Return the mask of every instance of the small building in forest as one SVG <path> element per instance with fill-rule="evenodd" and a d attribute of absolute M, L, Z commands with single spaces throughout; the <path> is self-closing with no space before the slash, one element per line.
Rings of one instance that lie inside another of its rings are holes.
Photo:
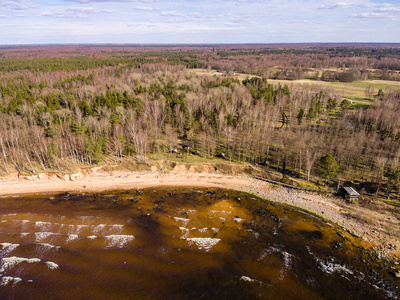
<path fill-rule="evenodd" d="M 351 201 L 354 200 L 358 200 L 358 199 L 360 195 L 353 187 L 344 187 L 345 198 Z"/>

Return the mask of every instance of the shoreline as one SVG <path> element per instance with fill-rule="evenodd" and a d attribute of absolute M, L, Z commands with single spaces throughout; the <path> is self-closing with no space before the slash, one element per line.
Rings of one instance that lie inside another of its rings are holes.
<path fill-rule="evenodd" d="M 182 187 L 212 187 L 235 190 L 254 194 L 267 200 L 290 205 L 312 213 L 323 219 L 333 222 L 351 233 L 377 246 L 383 257 L 395 256 L 400 259 L 400 226 L 397 217 L 388 211 L 381 211 L 364 207 L 359 204 L 348 204 L 341 198 L 282 188 L 244 175 L 229 175 L 214 173 L 203 173 L 191 172 L 184 167 L 178 168 L 168 173 L 162 173 L 155 170 L 146 172 L 115 171 L 107 172 L 101 171 L 100 168 L 95 168 L 85 175 L 80 172 L 62 177 L 51 174 L 40 174 L 36 176 L 28 176 L 20 178 L 15 174 L 0 179 L 0 197 L 16 197 L 28 194 L 44 194 L 68 192 L 78 193 L 87 192 L 100 192 L 112 190 L 142 189 L 146 188 L 167 186 Z"/>

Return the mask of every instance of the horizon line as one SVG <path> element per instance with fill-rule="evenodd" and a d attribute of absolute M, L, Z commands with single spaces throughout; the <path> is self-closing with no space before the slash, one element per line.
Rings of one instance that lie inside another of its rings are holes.
<path fill-rule="evenodd" d="M 253 46 L 276 45 L 391 45 L 400 46 L 400 42 L 280 42 L 258 43 L 114 43 L 100 42 L 98 43 L 49 43 L 27 44 L 0 44 L 0 47 L 23 47 L 46 46 L 109 46 L 139 46 L 143 47 L 150 46 L 157 46 L 161 47 L 172 46 L 233 46 L 237 45 L 246 46 Z"/>

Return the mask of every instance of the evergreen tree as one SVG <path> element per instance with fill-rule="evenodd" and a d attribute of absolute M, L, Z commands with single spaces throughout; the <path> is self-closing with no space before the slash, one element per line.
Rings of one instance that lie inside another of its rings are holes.
<path fill-rule="evenodd" d="M 301 123 L 302 125 L 304 114 L 304 109 L 302 108 L 301 107 L 297 116 L 299 126 Z"/>
<path fill-rule="evenodd" d="M 379 89 L 378 94 L 377 92 L 377 96 L 380 100 L 384 100 L 383 99 L 385 95 L 385 94 L 382 89 Z"/>
<path fill-rule="evenodd" d="M 339 168 L 335 158 L 330 154 L 326 154 L 328 155 L 323 156 L 320 158 L 320 162 L 318 170 L 320 175 L 324 177 L 325 177 L 325 186 L 327 181 L 327 180 L 335 177 L 337 172 Z"/>
<path fill-rule="evenodd" d="M 58 156 L 60 152 L 60 151 L 57 145 L 54 141 L 52 141 L 47 150 L 48 160 L 50 167 L 52 168 L 55 163 L 55 161 Z"/>
<path fill-rule="evenodd" d="M 73 121 L 72 120 L 70 127 L 70 129 L 72 133 L 73 134 L 77 135 L 78 134 L 83 134 L 84 132 L 84 127 L 79 125 L 77 122 Z"/>

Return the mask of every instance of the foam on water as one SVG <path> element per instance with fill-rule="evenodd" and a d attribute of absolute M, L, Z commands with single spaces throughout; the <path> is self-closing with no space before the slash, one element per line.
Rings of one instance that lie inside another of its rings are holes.
<path fill-rule="evenodd" d="M 18 214 L 14 213 L 10 213 L 12 214 L 5 214 L 1 215 L 4 217 L 15 216 Z"/>
<path fill-rule="evenodd" d="M 47 243 L 37 243 L 36 245 L 42 246 L 50 248 L 54 248 L 59 249 L 60 247 L 61 246 L 57 246 Z"/>
<path fill-rule="evenodd" d="M 241 276 L 240 280 L 247 282 L 256 283 L 261 283 L 260 281 L 253 279 L 249 278 L 251 277 L 245 276 Z"/>
<path fill-rule="evenodd" d="M 36 221 L 35 224 L 35 226 L 41 228 L 41 229 L 46 228 L 48 228 L 53 224 L 50 222 Z"/>
<path fill-rule="evenodd" d="M 87 236 L 86 238 L 90 239 L 94 239 L 99 238 L 95 235 L 90 235 L 92 236 Z"/>
<path fill-rule="evenodd" d="M 69 232 L 70 233 L 74 233 L 75 231 L 75 225 L 66 225 L 64 226 L 68 226 L 69 230 L 68 228 Z"/>
<path fill-rule="evenodd" d="M 100 224 L 96 226 L 93 228 L 93 233 L 97 234 L 101 233 L 104 229 L 106 225 L 107 224 Z"/>
<path fill-rule="evenodd" d="M 55 233 L 49 232 L 36 232 L 34 233 L 36 237 L 35 236 L 35 241 L 36 243 L 41 242 L 46 239 L 53 235 Z"/>
<path fill-rule="evenodd" d="M 98 224 L 100 225 L 96 225 L 92 228 L 92 232 L 97 235 L 103 235 L 120 234 L 122 231 L 124 227 L 124 225 L 118 224 L 109 225 L 103 224 Z"/>
<path fill-rule="evenodd" d="M 27 258 L 12 256 L 12 257 L 1 258 L 1 264 L 0 273 L 2 273 L 6 270 L 14 267 L 14 266 L 19 264 L 23 262 L 28 263 L 39 263 L 41 260 L 38 258 Z"/>
<path fill-rule="evenodd" d="M 90 225 L 86 224 L 81 224 L 76 226 L 78 231 L 79 231 L 85 228 L 89 228 Z"/>
<path fill-rule="evenodd" d="M 182 232 L 182 236 L 179 238 L 183 239 L 186 239 L 190 231 L 190 230 L 184 227 L 179 227 L 179 228 Z"/>
<path fill-rule="evenodd" d="M 95 219 L 95 216 L 79 216 L 76 218 L 86 221 L 91 221 Z"/>
<path fill-rule="evenodd" d="M 331 273 L 340 272 L 348 274 L 353 275 L 353 272 L 349 269 L 344 266 L 330 262 L 326 262 L 322 260 L 319 260 L 319 266 L 321 270 L 327 273 Z"/>
<path fill-rule="evenodd" d="M 108 242 L 107 247 L 116 247 L 121 248 L 123 247 L 130 242 L 136 238 L 132 235 L 108 235 L 104 237 L 106 238 Z"/>
<path fill-rule="evenodd" d="M 51 244 L 45 243 L 37 243 L 36 246 L 36 251 L 40 253 L 44 253 L 49 251 L 53 249 L 57 250 L 61 248 L 60 246 L 56 246 Z"/>
<path fill-rule="evenodd" d="M 286 271 L 290 269 L 292 264 L 292 258 L 291 260 L 292 255 L 285 251 L 282 251 L 283 261 L 284 266 L 281 269 L 279 275 L 279 280 L 283 280 L 286 274 Z"/>
<path fill-rule="evenodd" d="M 9 284 L 10 283 L 12 283 L 14 285 L 21 281 L 22 281 L 22 279 L 18 277 L 5 276 L 3 277 L 2 277 L 0 282 L 0 286 L 5 286 Z"/>
<path fill-rule="evenodd" d="M 83 229 L 88 228 L 89 228 L 89 225 L 76 225 L 76 228 L 74 232 L 75 234 L 79 234 Z"/>
<path fill-rule="evenodd" d="M 253 282 L 254 280 L 249 277 L 245 276 L 243 276 L 239 279 L 241 280 L 249 282 Z"/>
<path fill-rule="evenodd" d="M 31 221 L 29 220 L 20 220 L 21 226 L 21 231 L 29 230 L 27 229 L 30 228 L 31 224 L 30 225 Z"/>
<path fill-rule="evenodd" d="M 174 220 L 178 222 L 179 221 L 181 221 L 184 226 L 185 226 L 189 223 L 190 219 L 184 218 L 174 217 Z"/>
<path fill-rule="evenodd" d="M 199 250 L 203 250 L 203 248 L 207 252 L 214 246 L 222 240 L 218 238 L 187 238 L 186 240 L 188 241 L 189 245 L 193 245 L 191 244 L 195 243 Z"/>
<path fill-rule="evenodd" d="M 50 269 L 57 269 L 59 268 L 58 264 L 55 263 L 50 261 L 46 261 L 48 262 L 45 262 L 46 266 Z"/>
<path fill-rule="evenodd" d="M 221 210 L 223 211 L 217 210 L 211 210 L 211 212 L 210 210 L 211 214 L 219 214 L 217 215 L 222 214 L 230 214 L 233 212 L 227 211 Z"/>
<path fill-rule="evenodd" d="M 5 243 L 0 243 L 0 245 L 2 248 L 0 251 L 0 256 L 4 256 L 2 257 L 9 255 L 13 250 L 19 246 L 19 244 Z"/>
<path fill-rule="evenodd" d="M 235 217 L 234 220 L 235 223 L 240 223 L 246 220 L 243 219 L 238 217 Z"/>
<path fill-rule="evenodd" d="M 110 226 L 112 229 L 113 230 L 117 231 L 119 234 L 123 229 L 124 225 L 116 224 Z"/>
<path fill-rule="evenodd" d="M 282 252 L 282 253 L 284 260 L 284 266 L 288 269 L 290 269 L 292 262 L 291 258 L 292 256 L 291 254 L 285 251 Z"/>
<path fill-rule="evenodd" d="M 68 234 L 67 238 L 66 239 L 66 243 L 72 242 L 73 241 L 79 239 L 79 236 L 76 234 Z"/>
<path fill-rule="evenodd" d="M 257 260 L 259 261 L 264 259 L 267 255 L 272 255 L 270 254 L 282 252 L 282 250 L 278 248 L 272 246 L 270 247 L 262 250 L 262 251 L 259 258 Z"/>
<path fill-rule="evenodd" d="M 336 264 L 332 262 L 325 261 L 314 255 L 309 246 L 306 246 L 307 249 L 309 253 L 313 256 L 315 260 L 318 264 L 318 266 L 323 272 L 331 274 L 334 273 L 340 273 L 345 274 L 354 275 L 353 271 L 340 264 Z M 343 276 L 343 277 L 348 279 L 347 277 Z"/>

